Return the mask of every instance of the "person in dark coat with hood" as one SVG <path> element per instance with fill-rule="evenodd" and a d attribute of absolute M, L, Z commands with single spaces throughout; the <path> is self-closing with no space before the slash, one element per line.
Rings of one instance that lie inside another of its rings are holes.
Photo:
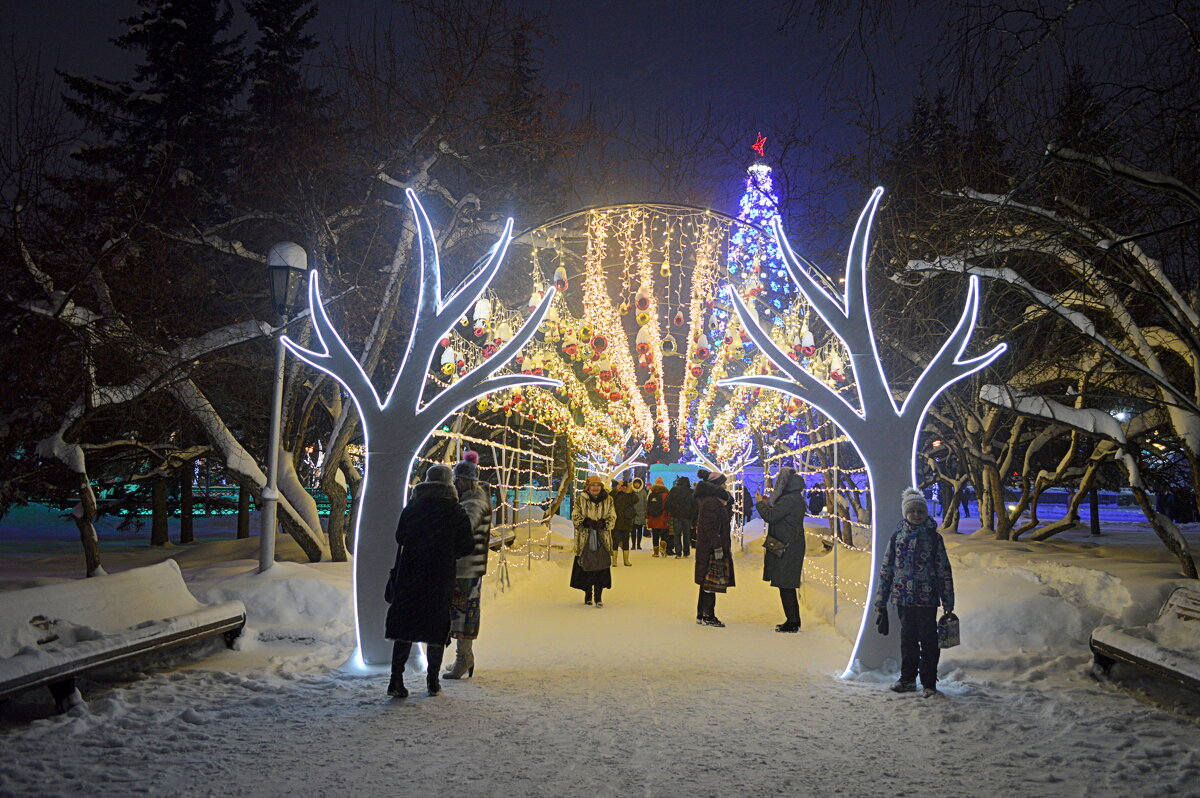
<path fill-rule="evenodd" d="M 705 587 L 710 565 L 715 561 L 724 563 L 726 582 L 725 587 L 735 586 L 731 541 L 731 517 L 730 508 L 733 498 L 724 488 L 725 476 L 719 472 L 712 472 L 694 488 L 697 503 L 696 544 L 696 557 L 694 569 L 694 581 L 700 586 L 697 608 L 697 623 L 717 627 L 726 626 L 715 615 L 716 594 Z"/>
<path fill-rule="evenodd" d="M 674 537 L 674 553 L 676 558 L 689 557 L 694 524 L 697 512 L 697 506 L 690 480 L 685 476 L 680 476 L 675 481 L 666 498 L 666 507 Z"/>
<path fill-rule="evenodd" d="M 758 495 L 756 508 L 760 516 L 768 525 L 767 535 L 787 545 L 781 556 L 765 551 L 763 579 L 779 590 L 786 621 L 776 627 L 776 632 L 797 633 L 801 627 L 798 592 L 801 582 L 806 546 L 804 527 L 805 509 L 804 479 L 791 468 L 783 468 L 776 477 L 775 488 L 769 501 Z"/>
<path fill-rule="evenodd" d="M 436 463 L 427 469 L 425 481 L 416 485 L 400 516 L 396 533 L 398 550 L 387 597 L 390 605 L 386 618 L 386 638 L 394 641 L 388 695 L 401 698 L 409 696 L 402 679 L 413 642 L 427 643 L 427 687 L 432 696 L 440 692 L 439 670 L 451 630 L 451 607 L 457 559 L 471 553 L 475 545 L 471 519 L 459 504 L 450 467 Z"/>

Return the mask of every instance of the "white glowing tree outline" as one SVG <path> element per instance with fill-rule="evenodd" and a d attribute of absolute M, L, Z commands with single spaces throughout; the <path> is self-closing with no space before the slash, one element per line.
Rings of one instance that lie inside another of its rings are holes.
<path fill-rule="evenodd" d="M 555 296 L 553 286 L 514 336 L 491 356 L 422 405 L 430 365 L 443 339 L 486 289 L 502 263 L 512 238 L 513 219 L 508 219 L 501 236 L 485 258 L 449 297 L 442 299 L 439 254 L 430 221 L 412 189 L 405 192 L 416 223 L 421 273 L 417 309 L 404 357 L 385 399 L 381 401 L 374 385 L 331 322 L 322 303 L 317 272 L 311 274 L 308 295 L 314 330 L 323 352 L 311 350 L 286 337 L 282 341 L 292 355 L 339 381 L 349 395 L 361 416 L 366 462 L 354 533 L 353 593 L 358 654 L 365 665 L 390 663 L 391 643 L 384 636 L 387 605 L 382 596 L 395 553 L 394 531 L 405 501 L 416 457 L 433 431 L 454 412 L 488 393 L 524 385 L 559 386 L 560 380 L 524 374 L 493 375 L 519 352 L 538 330 Z"/>
<path fill-rule="evenodd" d="M 840 301 L 829 294 L 809 273 L 788 242 L 778 218 L 772 226 L 789 275 L 820 317 L 846 347 L 850 357 L 859 401 L 859 409 L 789 357 L 754 320 L 737 291 L 727 292 L 744 327 L 751 339 L 785 376 L 749 375 L 721 380 L 721 385 L 742 385 L 772 389 L 798 398 L 825 414 L 849 438 L 865 464 L 871 488 L 872 555 L 866 600 L 860 627 L 843 676 L 880 667 L 888 658 L 897 659 L 898 635 L 890 640 L 879 634 L 871 618 L 879 561 L 900 514 L 899 500 L 902 489 L 916 484 L 916 452 L 922 421 L 931 403 L 949 386 L 988 366 L 1008 348 L 1002 343 L 982 356 L 960 361 L 974 331 L 981 294 L 978 277 L 970 277 L 964 310 L 954 330 L 912 387 L 899 409 L 882 367 L 870 318 L 866 275 L 870 230 L 884 190 L 877 186 L 859 216 L 846 262 L 844 293 Z M 908 463 L 896 453 L 909 451 Z"/>
<path fill-rule="evenodd" d="M 699 463 L 711 471 L 718 471 L 729 477 L 733 476 L 741 472 L 758 461 L 758 456 L 753 454 L 753 442 L 747 444 L 742 453 L 732 459 L 723 467 L 719 466 L 716 462 L 705 455 L 696 445 L 694 441 L 689 441 L 689 450 L 692 456 L 701 462 Z"/>
<path fill-rule="evenodd" d="M 630 468 L 647 466 L 645 462 L 640 459 L 646 454 L 643 444 L 639 443 L 630 454 L 614 466 L 610 467 L 610 462 L 602 460 L 593 453 L 588 453 L 584 459 L 585 468 L 591 473 L 596 474 L 609 482 L 619 474 Z M 613 459 L 619 458 L 628 447 L 633 435 L 632 430 L 626 437 Z"/>

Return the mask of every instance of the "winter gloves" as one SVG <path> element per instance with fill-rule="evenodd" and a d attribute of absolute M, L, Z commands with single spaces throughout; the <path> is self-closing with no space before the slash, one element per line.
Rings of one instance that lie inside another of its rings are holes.
<path fill-rule="evenodd" d="M 889 632 L 889 620 L 887 610 L 885 606 L 882 610 L 877 610 L 876 627 L 880 635 L 887 636 Z"/>

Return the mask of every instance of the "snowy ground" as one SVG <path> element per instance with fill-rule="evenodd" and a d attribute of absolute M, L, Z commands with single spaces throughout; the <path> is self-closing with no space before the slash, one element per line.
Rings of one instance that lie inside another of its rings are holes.
<path fill-rule="evenodd" d="M 737 558 L 739 586 L 717 601 L 726 629 L 695 626 L 692 563 L 634 551 L 634 567 L 617 569 L 603 609 L 586 608 L 567 584 L 567 559 L 559 549 L 527 570 L 524 557 L 510 563 L 510 587 L 488 582 L 475 679 L 446 685 L 441 697 L 425 697 L 421 673 L 408 676 L 414 697 L 402 702 L 385 699 L 385 676 L 338 669 L 352 648 L 348 565 L 283 562 L 265 576 L 254 575 L 256 540 L 218 540 L 220 529 L 202 529 L 198 546 L 152 551 L 139 539 L 105 544 L 109 572 L 176 555 L 195 593 L 209 600 L 235 596 L 247 602 L 251 623 L 238 650 L 166 657 L 85 685 L 90 704 L 53 717 L 44 690 L 25 695 L 0 711 L 0 795 L 342 796 L 391 794 L 703 796 L 725 794 L 896 796 L 1200 795 L 1200 726 L 1195 701 L 1145 680 L 1097 681 L 1091 674 L 1086 635 L 1098 622 L 1145 623 L 1176 581 L 1161 545 L 1136 525 L 1112 525 L 1100 541 L 1079 534 L 1048 544 L 1006 544 L 965 536 L 951 540 L 965 644 L 945 654 L 941 698 L 888 693 L 886 673 L 847 682 L 836 678 L 850 647 L 843 630 L 855 625 L 844 601 L 836 627 L 828 622 L 829 596 L 813 582 L 800 635 L 777 635 L 771 628 L 781 620 L 776 593 L 759 580 L 761 549 L 752 543 Z M 14 587 L 78 574 L 77 542 L 27 539 L 11 526 L 0 528 L 0 586 Z M 854 558 L 842 558 L 842 576 L 855 577 Z M 295 548 L 281 540 L 280 555 L 299 560 Z"/>

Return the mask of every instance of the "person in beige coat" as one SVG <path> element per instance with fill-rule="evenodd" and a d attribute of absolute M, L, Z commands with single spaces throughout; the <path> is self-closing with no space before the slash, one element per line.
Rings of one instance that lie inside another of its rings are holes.
<path fill-rule="evenodd" d="M 591 475 L 586 478 L 584 490 L 573 498 L 571 518 L 575 528 L 574 559 L 569 586 L 584 591 L 584 604 L 603 608 L 602 597 L 603 589 L 611 587 L 612 530 L 616 519 L 615 508 L 611 497 L 604 487 L 603 481 L 599 476 Z"/>

